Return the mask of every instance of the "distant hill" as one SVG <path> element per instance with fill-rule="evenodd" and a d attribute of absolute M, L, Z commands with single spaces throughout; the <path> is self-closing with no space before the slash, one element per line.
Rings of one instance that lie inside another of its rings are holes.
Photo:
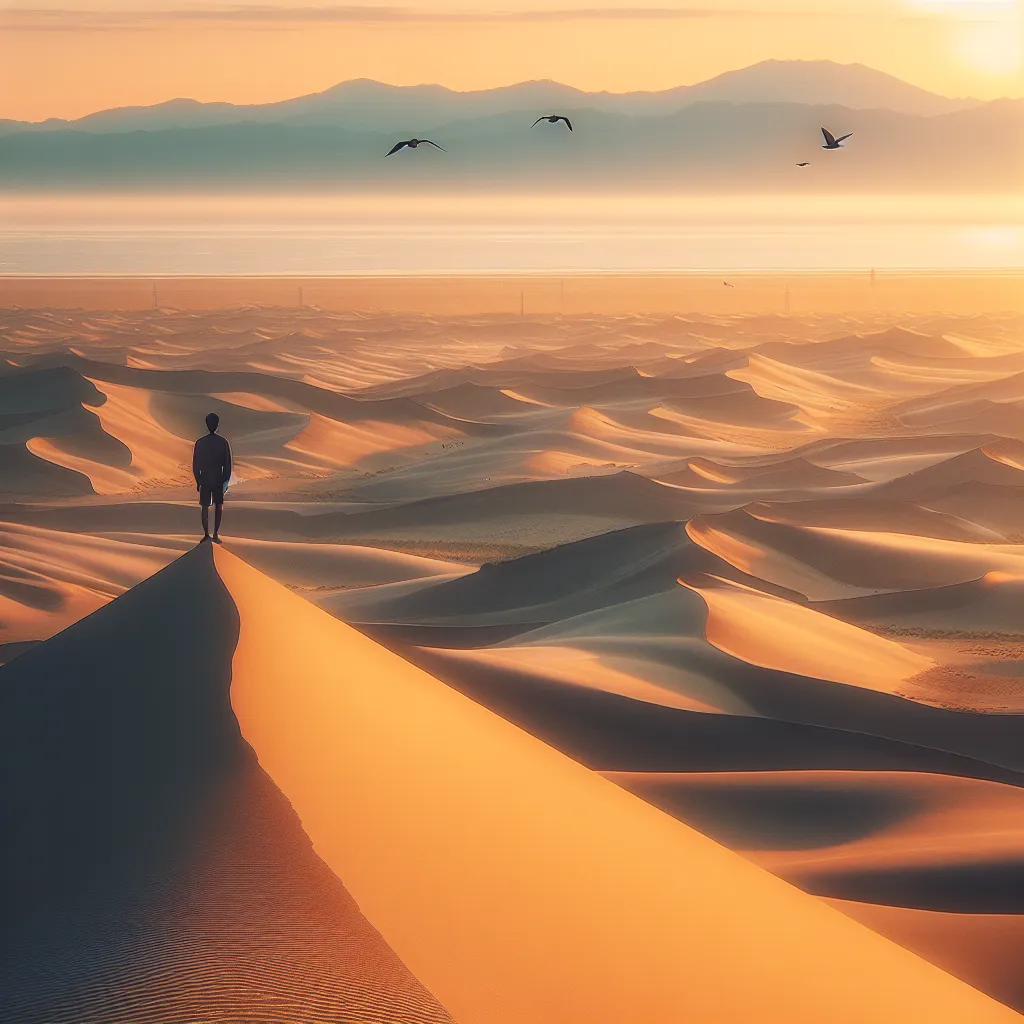
<path fill-rule="evenodd" d="M 980 101 L 944 97 L 911 85 L 895 77 L 859 64 L 846 65 L 828 61 L 766 61 L 747 68 L 722 74 L 708 81 L 679 90 L 687 102 L 710 101 L 741 103 L 796 103 L 820 105 L 836 105 L 858 110 L 881 109 L 922 116 L 934 116 L 980 105 Z"/>
<path fill-rule="evenodd" d="M 98 134 L 74 130 L 19 133 L 0 138 L 0 187 L 15 189 L 229 187 L 233 189 L 366 187 L 375 189 L 442 188 L 567 189 L 649 187 L 678 190 L 799 190 L 803 191 L 1018 190 L 1024 178 L 1024 100 L 1004 100 L 946 114 L 925 117 L 886 111 L 781 103 L 767 104 L 697 103 L 665 116 L 624 115 L 588 108 L 561 108 L 573 117 L 576 131 L 545 125 L 530 129 L 532 109 L 455 120 L 429 129 L 429 135 L 449 152 L 420 148 L 383 159 L 399 133 L 290 122 L 257 123 Z M 819 125 L 856 134 L 844 150 L 826 154 L 820 148 Z"/>
<path fill-rule="evenodd" d="M 262 105 L 240 105 L 177 99 L 152 106 L 116 108 L 95 113 L 73 121 L 53 120 L 35 123 L 0 120 L 0 133 L 70 129 L 98 133 L 209 127 L 248 122 L 342 127 L 350 131 L 415 132 L 422 133 L 453 121 L 517 111 L 544 113 L 562 108 L 585 109 L 633 117 L 662 117 L 699 102 L 760 103 L 790 103 L 822 106 L 837 105 L 857 110 L 880 109 L 921 116 L 939 115 L 979 105 L 979 101 L 939 96 L 862 65 L 846 65 L 825 61 L 768 61 L 696 84 L 659 92 L 589 93 L 551 81 L 536 81 L 476 92 L 456 92 L 438 85 L 398 87 L 367 80 L 347 81 L 320 93 Z"/>

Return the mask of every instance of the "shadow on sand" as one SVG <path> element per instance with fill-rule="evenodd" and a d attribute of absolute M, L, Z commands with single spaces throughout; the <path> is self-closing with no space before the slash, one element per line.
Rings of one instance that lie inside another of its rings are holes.
<path fill-rule="evenodd" d="M 400 1022 L 448 1022 L 448 1014 L 420 985 L 361 914 L 342 884 L 317 857 L 288 801 L 266 776 L 239 730 L 230 702 L 231 663 L 240 628 L 236 607 L 216 571 L 211 545 L 204 543 L 122 597 L 0 669 L 0 829 L 4 837 L 0 892 L 0 1019 L 25 1024 L 110 1024 L 262 1019 L 305 1021 L 379 1019 Z"/>

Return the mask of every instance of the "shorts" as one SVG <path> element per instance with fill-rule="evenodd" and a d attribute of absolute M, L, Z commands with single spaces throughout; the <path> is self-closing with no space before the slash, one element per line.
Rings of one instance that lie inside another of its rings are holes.
<path fill-rule="evenodd" d="M 222 505 L 224 501 L 224 487 L 223 483 L 214 485 L 204 484 L 199 485 L 199 495 L 200 505 L 204 508 L 209 507 L 211 503 L 217 506 Z"/>

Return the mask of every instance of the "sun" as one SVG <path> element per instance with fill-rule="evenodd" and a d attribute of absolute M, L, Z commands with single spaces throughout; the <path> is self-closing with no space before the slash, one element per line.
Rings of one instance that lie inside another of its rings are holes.
<path fill-rule="evenodd" d="M 1007 12 L 1006 16 L 994 21 L 968 25 L 957 45 L 957 57 L 977 71 L 995 77 L 1008 77 L 1020 73 L 1024 67 L 1024 18 L 1019 9 Z"/>
<path fill-rule="evenodd" d="M 946 15 L 952 56 L 975 72 L 991 78 L 1011 78 L 1024 74 L 1024 0 L 913 0 L 913 6 L 917 9 Z"/>

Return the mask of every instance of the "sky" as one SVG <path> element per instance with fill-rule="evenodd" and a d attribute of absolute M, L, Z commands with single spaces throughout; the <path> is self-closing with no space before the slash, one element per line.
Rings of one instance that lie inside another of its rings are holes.
<path fill-rule="evenodd" d="M 669 3 L 664 0 L 408 0 L 352 0 L 342 4 L 313 0 L 0 0 L 0 117 L 33 120 L 75 117 L 110 107 L 154 103 L 177 97 L 255 104 L 315 92 L 352 78 L 370 78 L 398 85 L 439 83 L 462 91 L 548 77 L 586 90 L 658 90 L 688 84 L 768 59 L 822 59 L 865 64 L 949 96 L 1024 96 L 1024 0 L 697 0 Z"/>

